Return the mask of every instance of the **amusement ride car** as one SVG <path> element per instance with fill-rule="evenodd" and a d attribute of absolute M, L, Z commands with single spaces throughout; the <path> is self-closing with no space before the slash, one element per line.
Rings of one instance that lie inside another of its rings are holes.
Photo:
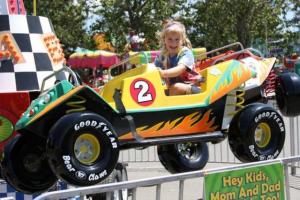
<path fill-rule="evenodd" d="M 97 184 L 107 177 L 112 172 L 116 165 L 119 157 L 119 151 L 124 149 L 157 145 L 160 162 L 172 173 L 202 169 L 208 160 L 208 153 L 207 142 L 217 143 L 228 137 L 230 147 L 235 156 L 243 162 L 250 162 L 276 158 L 280 153 L 283 147 L 285 138 L 285 126 L 281 114 L 270 105 L 264 103 L 263 86 L 275 62 L 275 58 L 264 58 L 254 54 L 257 50 L 249 49 L 243 49 L 238 51 L 225 54 L 214 59 L 212 63 L 197 71 L 206 81 L 201 83 L 201 93 L 188 95 L 168 96 L 165 92 L 167 88 L 159 74 L 158 69 L 151 63 L 143 64 L 116 76 L 105 84 L 99 93 L 86 85 L 79 85 L 76 75 L 68 68 L 61 69 L 44 79 L 44 83 L 53 76 L 66 70 L 72 75 L 73 84 L 64 79 L 47 90 L 42 87 L 40 96 L 32 102 L 16 125 L 16 129 L 22 135 L 7 145 L 2 166 L 7 177 L 11 177 L 13 186 L 27 193 L 39 192 L 49 188 L 57 177 L 72 185 L 83 186 Z M 278 103 L 281 113 L 288 116 L 294 116 L 300 114 L 300 107 L 293 107 L 299 100 L 300 77 L 294 73 L 285 73 L 277 77 L 275 97 Z M 32 163 L 23 163 L 19 158 L 26 157 L 33 152 L 38 152 L 41 156 Z M 245 94 L 243 104 L 239 99 L 238 95 L 242 88 Z M 40 167 L 29 171 L 27 165 L 31 165 L 38 162 Z"/>

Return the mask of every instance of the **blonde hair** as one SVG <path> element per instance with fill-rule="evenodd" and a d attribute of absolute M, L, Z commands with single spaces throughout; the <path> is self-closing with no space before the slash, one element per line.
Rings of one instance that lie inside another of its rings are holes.
<path fill-rule="evenodd" d="M 166 55 L 167 54 L 167 50 L 165 44 L 165 38 L 168 33 L 178 33 L 181 35 L 182 39 L 183 46 L 185 46 L 189 48 L 193 48 L 192 47 L 191 43 L 187 36 L 185 27 L 181 22 L 173 20 L 164 20 L 163 23 L 163 28 L 161 32 L 159 34 L 159 43 L 161 48 L 162 54 L 162 55 Z"/>

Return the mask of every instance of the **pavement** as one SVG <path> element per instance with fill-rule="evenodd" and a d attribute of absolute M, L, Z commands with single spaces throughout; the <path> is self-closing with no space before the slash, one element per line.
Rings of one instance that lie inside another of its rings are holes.
<path fill-rule="evenodd" d="M 128 180 L 136 180 L 141 179 L 158 177 L 170 175 L 170 173 L 164 169 L 160 162 L 130 162 L 127 167 L 128 175 Z M 199 178 L 189 179 L 184 182 L 184 200 L 199 200 L 203 198 L 203 177 Z M 161 200 L 172 200 L 179 199 L 179 181 L 162 184 L 161 189 Z M 289 175 L 290 200 L 300 200 L 300 169 L 296 169 L 296 175 L 293 176 Z M 156 189 L 155 185 L 150 187 L 142 187 L 137 189 L 137 200 L 152 200 L 156 199 Z M 229 166 L 236 165 L 236 164 L 213 163 L 209 163 L 205 166 L 204 170 Z M 269 199 L 272 200 L 278 200 L 276 199 Z"/>

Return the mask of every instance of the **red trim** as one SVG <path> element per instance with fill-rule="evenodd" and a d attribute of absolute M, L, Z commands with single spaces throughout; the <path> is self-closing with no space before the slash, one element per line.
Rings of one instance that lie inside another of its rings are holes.
<path fill-rule="evenodd" d="M 4 116 L 14 124 L 15 124 L 22 114 L 27 108 L 30 104 L 30 97 L 28 92 L 21 92 L 19 93 L 0 93 L 0 115 Z M 3 142 L 0 143 L 0 153 L 2 152 L 4 147 L 7 142 L 17 134 L 18 133 L 14 131 L 12 136 Z"/>

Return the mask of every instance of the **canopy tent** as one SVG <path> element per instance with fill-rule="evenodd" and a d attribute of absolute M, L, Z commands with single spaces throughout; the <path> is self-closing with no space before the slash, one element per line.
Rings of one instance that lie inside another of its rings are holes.
<path fill-rule="evenodd" d="M 118 54 L 102 50 L 90 51 L 92 50 L 82 50 L 71 54 L 71 55 L 67 61 L 68 65 L 74 68 L 83 68 L 88 67 L 95 68 L 99 67 L 108 68 L 112 65 L 118 63 L 120 60 L 118 56 Z"/>
<path fill-rule="evenodd" d="M 119 63 L 121 58 L 118 55 L 118 54 L 102 50 L 90 51 L 92 50 L 80 50 L 80 51 L 73 53 L 69 58 L 67 62 L 67 64 L 73 68 L 85 68 L 87 67 L 92 68 L 96 68 L 100 66 L 104 68 L 108 68 L 113 65 Z M 160 51 L 143 51 L 139 52 L 129 52 L 128 56 L 129 64 L 134 65 L 149 63 L 154 62 L 155 58 L 160 54 Z M 195 48 L 192 50 L 196 60 L 205 58 L 207 56 L 205 55 L 206 49 L 204 48 Z"/>
<path fill-rule="evenodd" d="M 138 64 L 142 64 L 154 62 L 155 58 L 160 54 L 160 51 L 148 51 L 134 52 L 130 51 L 132 52 L 129 52 L 129 63 L 132 64 L 136 65 Z"/>

